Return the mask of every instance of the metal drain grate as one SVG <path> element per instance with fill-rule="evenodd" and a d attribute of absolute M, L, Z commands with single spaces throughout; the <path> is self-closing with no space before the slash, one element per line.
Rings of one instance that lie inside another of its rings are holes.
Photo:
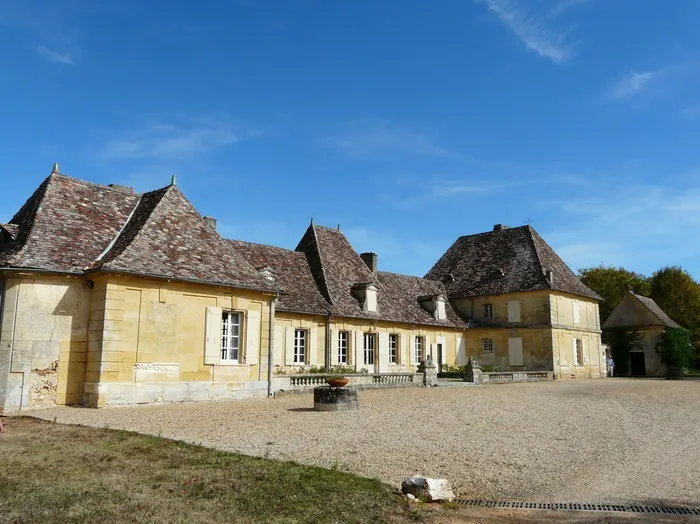
<path fill-rule="evenodd" d="M 658 506 L 618 504 L 580 503 L 551 503 L 531 502 L 499 501 L 475 499 L 454 499 L 456 503 L 464 506 L 519 509 L 528 509 L 572 511 L 622 512 L 635 513 L 644 513 L 674 515 L 700 515 L 700 508 L 677 506 Z"/>

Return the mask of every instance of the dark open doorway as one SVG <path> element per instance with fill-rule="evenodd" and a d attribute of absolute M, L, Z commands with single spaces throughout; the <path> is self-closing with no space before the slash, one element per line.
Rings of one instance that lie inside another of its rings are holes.
<path fill-rule="evenodd" d="M 442 364 L 443 360 L 443 346 L 440 342 L 437 345 L 437 355 L 438 373 L 442 373 L 443 371 L 442 367 L 443 368 Z"/>
<path fill-rule="evenodd" d="M 643 352 L 636 351 L 638 352 L 629 352 L 630 360 L 630 368 L 632 376 L 646 376 L 645 357 Z"/>

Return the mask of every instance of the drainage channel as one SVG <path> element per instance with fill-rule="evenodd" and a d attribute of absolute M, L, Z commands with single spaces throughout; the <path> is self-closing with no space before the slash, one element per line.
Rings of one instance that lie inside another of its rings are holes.
<path fill-rule="evenodd" d="M 626 504 L 573 503 L 552 503 L 530 502 L 502 501 L 475 499 L 454 499 L 456 503 L 463 506 L 493 508 L 524 509 L 571 511 L 612 512 L 639 513 L 654 514 L 677 515 L 700 515 L 700 508 L 679 506 L 657 506 Z"/>

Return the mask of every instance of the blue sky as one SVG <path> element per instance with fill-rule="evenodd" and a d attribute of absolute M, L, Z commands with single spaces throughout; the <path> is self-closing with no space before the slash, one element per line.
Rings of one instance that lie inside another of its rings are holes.
<path fill-rule="evenodd" d="M 695 0 L 464 0 L 422 1 L 258 0 L 178 2 L 0 1 L 0 221 L 7 221 L 58 162 L 63 173 L 100 183 L 123 183 L 145 192 L 168 184 L 174 172 L 183 191 L 202 213 L 216 217 L 224 236 L 294 248 L 313 215 L 315 223 L 341 227 L 358 251 L 376 250 L 382 270 L 423 275 L 457 236 L 490 230 L 495 223 L 532 224 L 574 269 L 600 263 L 619 265 L 647 274 L 666 264 L 681 264 L 700 279 L 700 30 L 700 3 Z"/>

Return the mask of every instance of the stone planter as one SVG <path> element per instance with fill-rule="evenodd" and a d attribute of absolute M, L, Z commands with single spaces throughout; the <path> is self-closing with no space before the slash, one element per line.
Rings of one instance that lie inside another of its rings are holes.
<path fill-rule="evenodd" d="M 673 366 L 667 368 L 665 376 L 666 380 L 680 380 L 684 378 L 683 369 Z"/>
<path fill-rule="evenodd" d="M 346 411 L 358 409 L 359 405 L 358 390 L 353 387 L 333 387 L 323 386 L 314 388 L 314 410 L 319 411 Z"/>
<path fill-rule="evenodd" d="M 325 380 L 327 384 L 332 387 L 343 387 L 347 385 L 350 381 L 348 378 L 329 378 Z"/>

